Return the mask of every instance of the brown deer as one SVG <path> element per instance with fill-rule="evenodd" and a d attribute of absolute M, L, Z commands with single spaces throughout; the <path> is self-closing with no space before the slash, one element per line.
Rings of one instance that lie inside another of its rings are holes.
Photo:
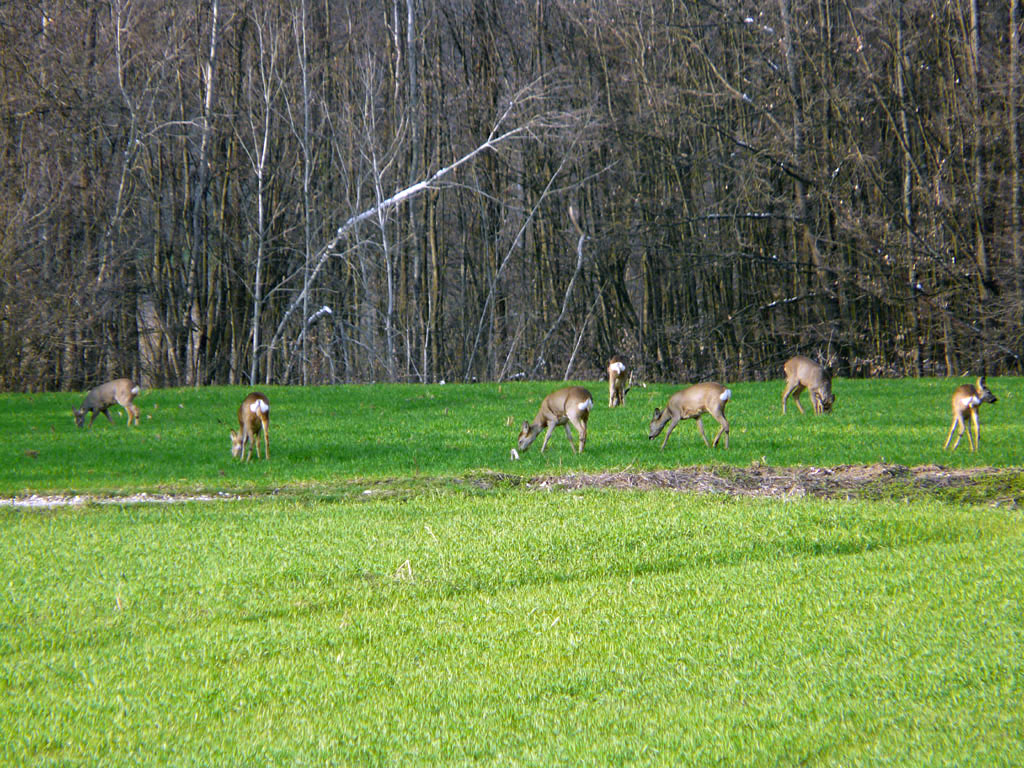
<path fill-rule="evenodd" d="M 626 395 L 631 387 L 624 384 L 627 372 L 631 375 L 631 372 L 623 359 L 617 355 L 613 355 L 609 361 L 607 368 L 609 387 L 609 408 L 613 408 L 624 405 Z"/>
<path fill-rule="evenodd" d="M 819 414 L 831 411 L 835 398 L 831 390 L 831 370 L 804 356 L 794 356 L 783 365 L 786 376 L 786 388 L 782 396 L 782 413 L 786 414 L 786 400 L 792 395 L 795 403 L 801 413 L 805 412 L 800 402 L 800 396 L 804 389 L 809 390 L 814 413 Z"/>
<path fill-rule="evenodd" d="M 731 398 L 732 391 L 715 382 L 697 384 L 677 392 L 671 396 L 664 410 L 655 409 L 649 428 L 649 439 L 655 439 L 668 424 L 661 447 L 663 451 L 672 431 L 681 420 L 695 418 L 699 432 L 706 445 L 716 447 L 724 433 L 724 448 L 729 449 L 729 424 L 724 415 L 725 406 Z M 701 418 L 704 413 L 710 414 L 719 424 L 720 428 L 711 445 L 709 445 Z"/>
<path fill-rule="evenodd" d="M 247 461 L 251 459 L 252 447 L 255 446 L 257 457 L 260 458 L 259 437 L 262 430 L 264 445 L 264 460 L 269 459 L 269 414 L 270 408 L 268 398 L 259 392 L 252 392 L 243 401 L 238 410 L 239 431 L 231 431 L 232 455 Z"/>
<path fill-rule="evenodd" d="M 139 424 L 139 408 L 132 402 L 142 389 L 129 378 L 119 378 L 103 384 L 89 391 L 86 395 L 80 408 L 73 411 L 77 427 L 83 427 L 86 414 L 91 412 L 90 429 L 98 413 L 103 413 L 110 423 L 114 423 L 107 409 L 112 405 L 119 404 L 126 410 L 128 417 L 127 425 Z"/>
<path fill-rule="evenodd" d="M 967 384 L 958 386 L 954 391 L 951 402 L 953 420 L 943 450 L 948 447 L 955 428 L 958 436 L 952 446 L 951 451 L 956 449 L 965 430 L 965 416 L 970 415 L 971 423 L 971 428 L 966 430 L 969 444 L 971 451 L 975 451 L 980 447 L 979 436 L 978 410 L 981 403 L 994 403 L 998 400 L 987 387 L 985 381 L 985 376 L 980 376 L 974 386 Z M 973 429 L 973 442 L 971 432 Z"/>
<path fill-rule="evenodd" d="M 537 415 L 532 423 L 524 421 L 518 437 L 518 452 L 525 452 L 542 430 L 547 430 L 542 444 L 541 453 L 545 451 L 550 437 L 556 426 L 563 425 L 571 447 L 576 452 L 570 427 L 570 423 L 574 426 L 578 434 L 579 444 L 578 452 L 582 454 L 586 443 L 588 419 L 593 408 L 593 399 L 591 393 L 583 387 L 575 386 L 557 390 L 548 395 L 542 402 Z M 514 448 L 512 454 L 513 460 L 519 457 Z"/>

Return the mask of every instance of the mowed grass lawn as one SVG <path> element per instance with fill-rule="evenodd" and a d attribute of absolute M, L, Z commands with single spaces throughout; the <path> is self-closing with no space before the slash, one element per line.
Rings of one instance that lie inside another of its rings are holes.
<path fill-rule="evenodd" d="M 1 493 L 253 490 L 243 500 L 170 504 L 97 503 L 48 509 L 0 506 L 0 765 L 1023 765 L 1024 749 L 1024 517 L 1014 504 L 968 504 L 917 494 L 887 500 L 765 499 L 659 491 L 529 490 L 494 475 L 622 470 L 706 463 L 834 464 L 875 461 L 958 466 L 1020 466 L 1020 379 L 991 379 L 1000 403 L 982 407 L 982 452 L 941 453 L 952 381 L 837 382 L 837 411 L 825 418 L 778 413 L 782 382 L 734 385 L 732 450 L 705 450 L 691 422 L 678 426 L 664 454 L 645 435 L 650 413 L 674 388 L 633 391 L 625 409 L 608 411 L 603 386 L 591 384 L 597 403 L 586 455 L 574 457 L 561 433 L 542 457 L 536 445 L 516 464 L 507 460 L 517 429 L 506 420 L 532 418 L 541 396 L 557 384 L 267 389 L 272 404 L 272 460 L 243 466 L 230 460 L 226 426 L 245 389 L 147 391 L 139 430 L 98 421 L 92 430 L 75 431 L 69 395 L 3 395 Z"/>

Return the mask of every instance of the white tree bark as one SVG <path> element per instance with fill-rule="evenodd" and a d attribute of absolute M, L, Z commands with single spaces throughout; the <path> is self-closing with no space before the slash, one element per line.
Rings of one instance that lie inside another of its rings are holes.
<path fill-rule="evenodd" d="M 444 179 L 485 152 L 497 150 L 515 140 L 537 139 L 544 131 L 564 131 L 576 123 L 579 118 L 573 113 L 551 113 L 539 112 L 525 117 L 519 122 L 514 122 L 521 112 L 544 104 L 544 95 L 538 83 L 534 83 L 514 94 L 497 117 L 489 134 L 480 144 L 454 161 L 435 171 L 426 178 L 403 188 L 382 199 L 378 199 L 372 206 L 349 217 L 335 231 L 331 239 L 322 245 L 313 256 L 313 266 L 301 291 L 292 299 L 278 324 L 268 350 L 276 349 L 296 310 L 302 307 L 327 261 L 337 250 L 341 242 L 361 223 L 375 219 L 379 222 L 382 214 L 436 186 Z"/>

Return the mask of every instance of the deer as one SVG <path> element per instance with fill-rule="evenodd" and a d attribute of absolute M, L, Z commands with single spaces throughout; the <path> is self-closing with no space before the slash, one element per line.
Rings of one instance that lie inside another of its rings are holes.
<path fill-rule="evenodd" d="M 957 437 L 950 450 L 956 449 L 965 431 L 965 418 L 969 413 L 971 421 L 971 429 L 966 429 L 970 450 L 975 451 L 980 447 L 979 436 L 978 410 L 981 403 L 994 403 L 998 400 L 987 387 L 985 381 L 985 376 L 981 376 L 977 380 L 975 385 L 966 384 L 958 386 L 953 393 L 951 402 L 952 408 L 952 423 L 942 450 L 948 449 L 954 430 L 957 430 Z M 973 429 L 973 442 L 971 432 Z"/>
<path fill-rule="evenodd" d="M 270 409 L 268 397 L 259 392 L 252 392 L 243 401 L 238 410 L 238 421 L 241 428 L 237 431 L 231 430 L 232 455 L 246 461 L 251 460 L 252 447 L 255 446 L 257 458 L 260 458 L 259 437 L 262 431 L 264 446 L 264 460 L 269 460 L 269 415 Z"/>
<path fill-rule="evenodd" d="M 626 395 L 631 387 L 624 384 L 625 378 L 628 370 L 631 378 L 632 374 L 624 360 L 619 355 L 613 355 L 610 359 L 606 369 L 608 374 L 609 390 L 609 408 L 613 408 L 624 405 Z"/>
<path fill-rule="evenodd" d="M 91 413 L 89 424 L 90 429 L 98 413 L 103 413 L 110 423 L 114 423 L 107 409 L 112 405 L 119 404 L 125 409 L 128 416 L 127 426 L 131 426 L 134 422 L 138 426 L 140 409 L 132 402 L 142 389 L 129 378 L 119 378 L 105 383 L 88 391 L 79 409 L 73 411 L 77 427 L 83 427 L 86 413 Z"/>
<path fill-rule="evenodd" d="M 831 370 L 804 356 L 796 356 L 789 359 L 784 365 L 786 376 L 786 387 L 782 396 L 782 413 L 786 414 L 786 400 L 792 395 L 795 403 L 801 414 L 805 413 L 800 401 L 800 395 L 805 389 L 809 390 L 814 414 L 821 414 L 831 411 L 835 398 L 831 390 Z"/>
<path fill-rule="evenodd" d="M 724 448 L 729 449 L 729 424 L 724 414 L 725 407 L 732 395 L 731 390 L 715 382 L 706 382 L 697 384 L 676 392 L 669 399 L 665 409 L 661 410 L 656 408 L 649 427 L 649 439 L 654 440 L 668 424 L 661 447 L 663 451 L 672 431 L 681 420 L 695 418 L 701 437 L 707 447 L 717 447 L 720 439 L 724 435 Z M 709 445 L 701 417 L 707 412 L 719 423 L 720 428 L 713 441 Z"/>
<path fill-rule="evenodd" d="M 544 398 L 537 414 L 532 423 L 524 421 L 518 437 L 518 450 L 512 449 L 512 460 L 519 459 L 519 452 L 525 452 L 541 432 L 546 429 L 546 433 L 541 447 L 541 454 L 545 451 L 553 430 L 560 425 L 564 425 L 567 438 L 574 453 L 577 452 L 570 428 L 571 423 L 578 433 L 578 453 L 583 454 L 586 441 L 588 420 L 594 404 L 593 397 L 587 389 L 577 386 L 573 386 L 554 391 Z"/>

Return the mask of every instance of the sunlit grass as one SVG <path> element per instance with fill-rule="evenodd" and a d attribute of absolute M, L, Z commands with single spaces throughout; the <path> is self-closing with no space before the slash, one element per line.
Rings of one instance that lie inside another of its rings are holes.
<path fill-rule="evenodd" d="M 1018 512 L 950 505 L 736 499 L 661 492 L 506 492 L 376 492 L 337 502 L 293 499 L 0 513 L 0 561 L 5 563 L 0 605 L 0 764 L 227 765 L 385 764 L 918 765 L 1020 765 L 1024 759 L 1024 613 L 1024 522 Z"/>
<path fill-rule="evenodd" d="M 954 454 L 940 450 L 949 425 L 949 395 L 959 380 L 838 380 L 836 410 L 827 416 L 800 415 L 793 406 L 781 415 L 782 382 L 729 384 L 734 394 L 726 413 L 732 425 L 730 451 L 705 449 L 692 420 L 678 425 L 663 453 L 659 441 L 647 440 L 647 426 L 654 408 L 663 406 L 677 385 L 655 385 L 631 390 L 624 408 L 608 410 L 605 382 L 583 382 L 594 393 L 596 404 L 585 455 L 574 455 L 560 427 L 542 456 L 539 441 L 515 464 L 508 458 L 521 422 L 533 418 L 543 396 L 561 384 L 543 382 L 459 385 L 378 385 L 262 388 L 271 400 L 271 462 L 242 464 L 230 457 L 228 431 L 236 425 L 235 410 L 248 389 L 220 387 L 146 391 L 136 401 L 142 409 L 142 427 L 127 429 L 119 407 L 115 426 L 100 418 L 92 429 L 76 429 L 69 411 L 81 401 L 81 394 L 0 395 L 4 418 L 0 424 L 0 493 L 160 490 L 252 490 L 335 485 L 356 479 L 402 476 L 454 476 L 483 470 L 524 475 L 553 472 L 649 469 L 715 462 L 744 466 L 756 461 L 776 465 L 830 465 L 883 462 L 911 465 L 938 463 L 954 466 L 1018 466 L 1024 464 L 1024 421 L 1019 415 L 1024 393 L 1024 379 L 995 377 L 988 382 L 1000 401 L 981 408 L 982 450 L 972 455 L 963 444 Z"/>
<path fill-rule="evenodd" d="M 264 388 L 271 401 L 271 461 L 242 464 L 230 457 L 228 431 L 246 389 L 159 390 L 141 396 L 142 428 L 98 421 L 92 430 L 76 430 L 70 412 L 81 395 L 0 395 L 0 493 L 222 490 L 285 491 L 231 502 L 86 506 L 38 511 L 0 507 L 0 764 L 289 765 L 299 764 L 1018 765 L 1024 761 L 1024 612 L 1024 520 L 1014 507 L 961 504 L 956 493 L 856 501 L 770 500 L 666 492 L 523 490 L 500 478 L 556 472 L 642 470 L 698 463 L 835 465 L 878 461 L 959 466 L 1021 465 L 1020 379 L 991 379 L 1000 402 L 982 407 L 982 451 L 943 453 L 952 380 L 840 381 L 833 415 L 780 414 L 781 382 L 733 384 L 731 450 L 706 450 L 691 422 L 679 425 L 664 452 L 646 438 L 649 416 L 677 387 L 634 388 L 625 408 L 608 411 L 604 383 L 590 382 L 596 403 L 586 455 L 576 456 L 559 433 L 542 456 L 537 443 L 518 463 L 508 460 L 517 430 L 558 383 Z M 995 477 L 1009 488 L 963 492 L 963 499 L 1018 498 L 1018 481 Z M 481 473 L 495 490 L 473 490 Z"/>

